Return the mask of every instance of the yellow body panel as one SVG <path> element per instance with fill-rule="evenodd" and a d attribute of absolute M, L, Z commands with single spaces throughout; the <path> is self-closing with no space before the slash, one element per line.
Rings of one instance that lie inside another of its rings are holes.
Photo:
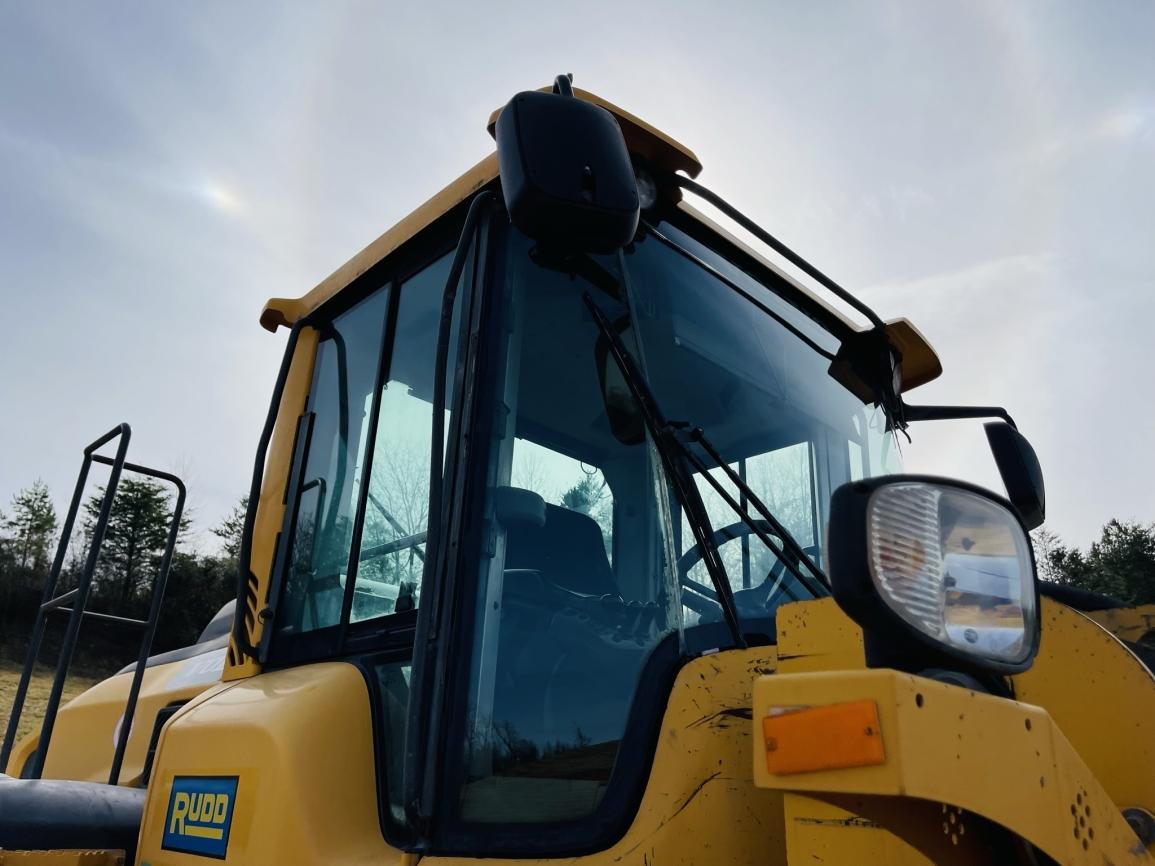
<path fill-rule="evenodd" d="M 1149 863 L 1119 811 L 1126 805 L 1151 809 L 1149 756 L 1138 742 L 1128 770 L 1104 759 L 1129 729 L 1146 738 L 1152 692 L 1150 676 L 1118 641 L 1084 616 L 1044 600 L 1049 639 L 1031 674 L 1016 678 L 1016 688 L 1055 705 L 1054 715 L 1039 707 L 887 670 L 865 670 L 861 630 L 829 599 L 786 605 L 779 613 L 779 646 L 724 652 L 692 660 L 679 673 L 668 701 L 646 789 L 632 824 L 620 841 L 600 853 L 562 859 L 570 863 L 752 863 L 939 864 L 986 862 L 977 823 L 988 818 L 1028 840 L 1062 863 Z M 173 775 L 237 775 L 240 779 L 227 863 L 405 863 L 405 855 L 385 843 L 378 822 L 372 716 L 363 676 L 348 663 L 326 663 L 264 674 L 218 687 L 180 712 L 161 735 L 161 758 L 146 807 L 141 858 L 155 866 L 197 863 L 196 857 L 159 849 Z M 773 777 L 766 769 L 759 722 L 771 706 L 809 706 L 865 699 L 878 703 L 887 761 L 876 766 Z M 1070 677 L 1097 681 L 1118 674 L 1120 686 L 1090 687 L 1096 706 L 1060 699 L 1063 687 L 1078 695 Z M 1092 718 L 1116 717 L 1106 749 L 1095 752 Z M 427 856 L 428 866 L 465 866 L 467 858 Z M 1129 789 L 1138 800 L 1119 801 Z M 490 860 L 510 866 L 525 860 Z"/>
<path fill-rule="evenodd" d="M 116 739 L 132 679 L 131 673 L 124 673 L 101 681 L 63 706 L 58 714 L 43 774 L 44 778 L 105 782 L 113 759 Z M 216 683 L 220 678 L 224 653 L 223 649 L 145 670 L 133 726 L 126 750 L 120 779 L 122 784 L 134 785 L 141 775 L 157 712 L 169 704 L 186 702 Z M 14 749 L 7 770 L 10 775 L 18 775 L 38 744 L 38 731 L 20 741 Z"/>
<path fill-rule="evenodd" d="M 1151 674 L 1126 648 L 1083 615 L 1048 598 L 1041 599 L 1044 635 L 1039 655 L 1030 670 L 1013 678 L 1016 695 L 1026 703 L 1043 705 L 1113 801 L 1117 811 L 1134 805 L 1150 809 L 1155 802 L 1155 694 Z M 833 853 L 841 849 L 853 852 L 848 862 L 897 863 L 927 862 L 926 857 L 864 814 L 866 803 L 842 798 L 840 807 L 832 800 L 819 800 L 799 794 L 786 795 L 787 829 L 795 851 L 804 850 L 836 863 Z M 862 630 L 844 614 L 832 599 L 785 605 L 778 613 L 779 669 L 781 674 L 865 669 Z M 967 853 L 953 845 L 936 851 L 935 862 Z M 906 819 L 914 817 L 916 805 L 904 800 Z M 870 808 L 876 813 L 880 807 L 876 801 Z"/>
<path fill-rule="evenodd" d="M 781 672 L 788 673 L 863 668 L 866 664 L 862 629 L 841 610 L 832 597 L 810 601 L 789 603 L 779 608 L 776 616 L 779 666 Z"/>
<path fill-rule="evenodd" d="M 887 761 L 879 765 L 775 777 L 766 768 L 764 743 L 755 745 L 753 768 L 756 785 L 774 790 L 800 792 L 844 806 L 855 795 L 859 814 L 895 832 L 937 862 L 938 847 L 965 845 L 965 835 L 957 843 L 941 830 L 943 811 L 923 808 L 923 814 L 894 809 L 890 798 L 903 797 L 962 809 L 998 823 L 1041 849 L 1062 864 L 1155 863 L 1140 845 L 1109 796 L 1044 709 L 889 670 L 867 670 L 854 672 L 823 672 L 762 677 L 754 686 L 754 714 L 758 720 L 780 707 L 821 705 L 872 698 L 879 707 Z"/>
<path fill-rule="evenodd" d="M 1138 805 L 1155 813 L 1155 679 L 1143 663 L 1113 636 L 1084 615 L 1044 597 L 1042 601 L 1043 634 L 1039 655 L 1031 669 L 1013 679 L 1017 699 L 1044 707 L 1120 809 Z"/>
<path fill-rule="evenodd" d="M 154 775 L 145 809 L 139 858 L 154 864 L 205 864 L 204 857 L 162 850 L 160 845 L 172 781 L 177 774 L 239 776 L 228 847 L 228 863 L 261 864 L 397 864 L 403 854 L 385 843 L 379 828 L 372 719 L 367 688 L 358 669 L 344 663 L 325 663 L 265 674 L 221 687 L 212 697 L 178 714 L 165 728 L 159 747 L 164 759 Z"/>
<path fill-rule="evenodd" d="M 1124 608 L 1116 608 L 1091 612 L 1087 616 L 1104 627 L 1118 638 L 1135 643 L 1143 643 L 1150 646 L 1155 646 L 1155 603 Z"/>
<path fill-rule="evenodd" d="M 264 864 L 311 864 L 398 863 L 403 854 L 384 843 L 378 820 L 372 721 L 367 690 L 360 673 L 349 664 L 327 663 L 268 673 L 229 685 L 176 716 L 166 728 L 159 745 L 163 760 L 154 778 L 146 808 L 140 857 L 154 866 L 204 863 L 203 858 L 161 850 L 160 841 L 173 775 L 238 775 L 239 781 L 227 863 Z M 749 768 L 751 686 L 757 676 L 774 671 L 776 653 L 772 647 L 724 653 L 694 660 L 679 672 L 666 709 L 652 772 L 636 818 L 626 835 L 607 851 L 572 860 L 591 863 L 765 863 L 784 847 L 780 794 L 754 789 Z M 461 862 L 455 858 L 425 857 L 428 866 Z"/>

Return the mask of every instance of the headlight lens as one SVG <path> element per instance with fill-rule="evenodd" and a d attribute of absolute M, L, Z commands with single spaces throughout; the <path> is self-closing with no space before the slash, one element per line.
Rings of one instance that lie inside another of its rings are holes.
<path fill-rule="evenodd" d="M 930 638 L 969 655 L 1012 664 L 1026 662 L 1036 643 L 1037 615 L 1033 568 L 1027 536 L 1015 516 L 995 501 L 957 487 L 920 482 L 898 482 L 877 488 L 867 504 L 867 545 L 871 577 L 882 600 L 907 623 Z"/>

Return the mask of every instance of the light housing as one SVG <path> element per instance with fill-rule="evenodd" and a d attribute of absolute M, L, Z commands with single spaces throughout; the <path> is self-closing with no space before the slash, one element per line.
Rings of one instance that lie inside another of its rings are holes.
<path fill-rule="evenodd" d="M 912 668 L 943 663 L 942 655 L 989 671 L 1018 672 L 1029 667 L 1037 651 L 1040 631 L 1037 577 L 1031 547 L 1021 516 L 1008 502 L 989 491 L 961 482 L 931 476 L 885 476 L 843 485 L 833 494 L 830 519 L 829 572 L 833 594 L 843 610 L 865 628 L 875 645 L 889 645 L 889 659 L 909 657 Z"/>

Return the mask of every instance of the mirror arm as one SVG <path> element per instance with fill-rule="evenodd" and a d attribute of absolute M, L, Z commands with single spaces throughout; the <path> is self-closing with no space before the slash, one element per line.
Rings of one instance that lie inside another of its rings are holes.
<path fill-rule="evenodd" d="M 1000 407 L 970 407 L 942 405 L 923 405 L 915 406 L 904 404 L 904 417 L 907 422 L 987 418 L 999 418 L 1005 421 L 1013 428 L 1018 429 L 1013 419 L 1005 409 Z"/>

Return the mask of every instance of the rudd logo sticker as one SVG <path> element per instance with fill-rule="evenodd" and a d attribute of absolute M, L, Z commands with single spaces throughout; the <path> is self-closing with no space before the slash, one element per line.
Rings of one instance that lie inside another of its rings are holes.
<path fill-rule="evenodd" d="M 222 859 L 226 856 L 238 781 L 238 777 L 177 776 L 173 780 L 165 821 L 162 849 Z"/>

